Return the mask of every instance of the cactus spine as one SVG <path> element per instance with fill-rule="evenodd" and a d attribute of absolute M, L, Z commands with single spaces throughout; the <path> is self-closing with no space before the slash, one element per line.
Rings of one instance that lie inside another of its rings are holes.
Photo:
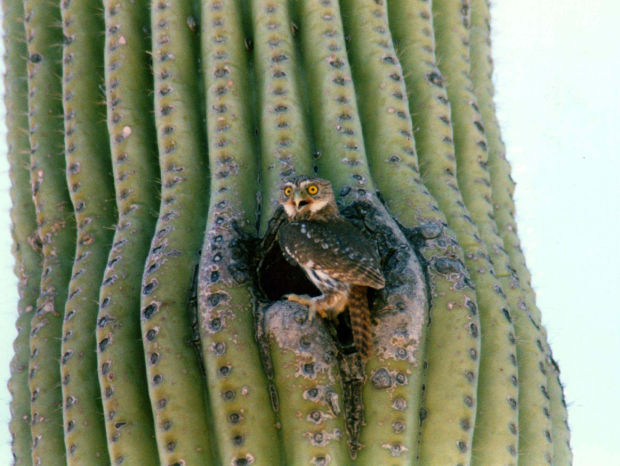
<path fill-rule="evenodd" d="M 61 0 L 60 5 L 33 0 L 6 0 L 7 93 L 16 270 L 20 278 L 19 333 L 12 371 L 14 453 L 18 464 L 309 464 L 466 464 L 571 463 L 564 399 L 516 233 L 512 182 L 493 108 L 487 1 L 448 0 L 236 0 L 103 2 L 105 33 L 98 3 Z M 363 364 L 347 338 L 346 314 L 338 325 L 319 319 L 308 323 L 305 308 L 282 299 L 288 287 L 309 286 L 280 257 L 276 236 L 283 212 L 278 208 L 279 186 L 286 177 L 313 172 L 332 181 L 341 212 L 377 245 L 388 286 L 370 294 L 374 352 Z M 106 107 L 97 104 L 103 64 Z M 22 154 L 31 151 L 29 182 Z"/>

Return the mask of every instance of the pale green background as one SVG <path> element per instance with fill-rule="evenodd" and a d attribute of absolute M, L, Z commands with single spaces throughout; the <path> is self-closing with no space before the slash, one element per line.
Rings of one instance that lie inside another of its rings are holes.
<path fill-rule="evenodd" d="M 497 0 L 493 9 L 497 99 L 504 136 L 517 185 L 516 193 L 519 230 L 552 348 L 561 368 L 569 410 L 575 465 L 602 466 L 619 465 L 620 422 L 620 241 L 620 152 L 620 3 L 613 0 L 564 1 L 536 0 Z"/>
<path fill-rule="evenodd" d="M 519 231 L 554 354 L 560 365 L 568 403 L 575 462 L 577 466 L 620 465 L 618 446 L 620 442 L 620 312 L 620 208 L 620 190 L 618 180 L 620 173 L 620 4 L 613 0 L 563 1 L 539 0 L 498 0 L 493 8 L 493 45 L 498 111 L 517 187 L 516 194 Z M 8 212 L 8 170 L 3 142 L 0 149 L 0 257 L 0 464 L 10 464 L 11 458 L 7 426 L 9 397 L 5 387 L 15 331 L 16 285 L 12 272 Z M 0 140 L 4 141 L 5 129 L 1 127 Z"/>

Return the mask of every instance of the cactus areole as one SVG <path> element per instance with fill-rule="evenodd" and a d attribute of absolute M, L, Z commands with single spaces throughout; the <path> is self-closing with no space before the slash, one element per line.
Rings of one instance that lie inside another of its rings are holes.
<path fill-rule="evenodd" d="M 558 366 L 553 359 L 517 235 L 512 181 L 493 102 L 488 0 L 134 0 L 3 0 L 7 139 L 11 181 L 13 250 L 19 283 L 18 330 L 10 378 L 12 451 L 16 465 L 305 465 L 571 464 L 569 430 Z M 318 255 L 293 257 L 280 233 L 289 220 L 285 208 L 313 208 L 319 186 L 329 186 L 330 212 L 347 224 L 348 239 L 300 225 L 297 239 Z M 288 179 L 320 180 L 297 198 L 283 204 L 283 188 Z M 332 310 L 324 294 L 345 274 L 354 291 L 340 291 Z M 354 277 L 369 273 L 363 260 L 372 263 L 372 278 L 359 285 Z M 362 242 L 367 258 L 354 256 Z"/>

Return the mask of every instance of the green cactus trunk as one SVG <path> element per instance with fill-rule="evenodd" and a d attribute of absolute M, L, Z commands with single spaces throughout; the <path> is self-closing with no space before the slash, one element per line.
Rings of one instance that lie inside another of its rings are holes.
<path fill-rule="evenodd" d="M 11 371 L 13 453 L 16 464 L 314 465 L 375 464 L 571 464 L 569 432 L 562 390 L 516 232 L 512 181 L 494 109 L 491 76 L 489 11 L 487 0 L 331 0 L 75 1 L 3 0 L 7 74 L 5 78 L 15 266 L 19 278 L 18 331 Z M 283 296 L 313 289 L 301 271 L 285 262 L 277 242 L 278 228 L 285 219 L 278 202 L 282 180 L 297 174 L 316 174 L 332 182 L 341 213 L 372 238 L 380 253 L 386 288 L 370 294 L 374 351 L 366 362 L 356 354 L 347 320 L 307 322 L 306 310 Z"/>

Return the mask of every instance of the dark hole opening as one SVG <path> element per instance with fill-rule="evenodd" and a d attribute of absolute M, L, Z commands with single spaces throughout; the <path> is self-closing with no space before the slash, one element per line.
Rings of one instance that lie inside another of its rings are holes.
<path fill-rule="evenodd" d="M 282 299 L 287 294 L 306 294 L 312 296 L 317 296 L 321 293 L 306 276 L 304 271 L 299 267 L 288 262 L 283 255 L 277 242 L 269 247 L 261 261 L 259 272 L 259 288 L 268 300 L 275 301 Z"/>

